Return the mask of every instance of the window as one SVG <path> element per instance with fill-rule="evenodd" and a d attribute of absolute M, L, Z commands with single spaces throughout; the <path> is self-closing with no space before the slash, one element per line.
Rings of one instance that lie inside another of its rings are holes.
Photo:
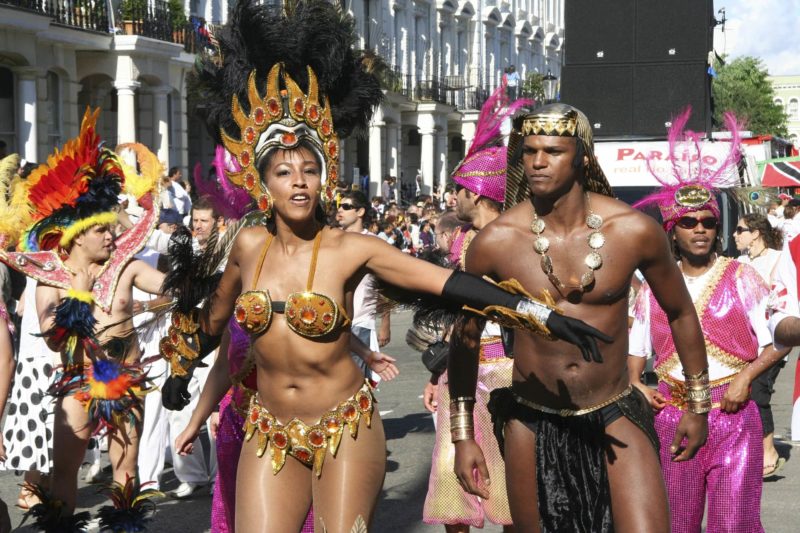
<path fill-rule="evenodd" d="M 54 71 L 48 71 L 46 77 L 46 96 L 44 105 L 46 113 L 47 126 L 48 146 L 60 146 L 62 143 L 62 96 L 60 77 Z"/>
<path fill-rule="evenodd" d="M 0 139 L 7 143 L 7 153 L 12 153 L 17 150 L 16 143 L 16 135 L 14 118 L 15 114 L 14 85 L 14 77 L 12 72 L 9 68 L 0 67 Z"/>
<path fill-rule="evenodd" d="M 798 99 L 792 98 L 789 102 L 787 108 L 787 112 L 789 120 L 795 121 L 800 119 L 800 113 L 798 107 Z"/>

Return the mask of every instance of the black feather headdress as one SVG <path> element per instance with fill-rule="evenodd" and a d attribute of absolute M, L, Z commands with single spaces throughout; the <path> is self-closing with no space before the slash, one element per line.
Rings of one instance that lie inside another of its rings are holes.
<path fill-rule="evenodd" d="M 374 55 L 355 50 L 356 38 L 354 19 L 336 4 L 323 0 L 293 0 L 278 6 L 261 4 L 253 0 L 242 0 L 236 6 L 228 23 L 215 32 L 218 49 L 201 57 L 189 82 L 198 99 L 197 113 L 205 119 L 210 135 L 221 144 L 220 129 L 237 138 L 242 134 L 232 115 L 231 102 L 234 95 L 247 107 L 248 78 L 254 70 L 260 83 L 259 92 L 264 93 L 264 81 L 274 65 L 282 63 L 285 71 L 304 91 L 308 91 L 308 66 L 316 73 L 320 94 L 329 97 L 334 126 L 339 137 L 344 138 L 356 132 L 364 132 L 375 106 L 381 102 L 383 95 L 375 70 L 380 63 Z"/>

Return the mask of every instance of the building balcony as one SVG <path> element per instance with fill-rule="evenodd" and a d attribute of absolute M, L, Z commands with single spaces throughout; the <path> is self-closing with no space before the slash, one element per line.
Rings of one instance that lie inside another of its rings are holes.
<path fill-rule="evenodd" d="M 121 32 L 127 35 L 135 35 L 183 45 L 186 52 L 191 53 L 198 53 L 208 42 L 209 34 L 205 20 L 199 17 L 191 16 L 182 27 L 174 27 L 167 2 L 163 0 L 150 0 L 146 2 L 129 2 L 117 15 L 117 24 Z"/>
<path fill-rule="evenodd" d="M 109 18 L 107 8 L 107 2 L 103 0 L 0 0 L 0 6 L 7 6 L 39 14 L 52 19 L 54 23 L 83 30 L 109 34 Z"/>
<path fill-rule="evenodd" d="M 118 28 L 112 28 L 112 19 L 109 15 L 106 0 L 0 0 L 0 7 L 5 6 L 41 15 L 50 19 L 57 25 L 105 34 L 117 33 L 140 36 L 183 45 L 186 52 L 197 53 L 208 44 L 209 34 L 205 20 L 199 17 L 189 17 L 185 25 L 179 28 L 173 27 L 167 4 L 164 0 L 150 0 L 146 2 L 131 2 L 117 12 L 113 18 Z"/>

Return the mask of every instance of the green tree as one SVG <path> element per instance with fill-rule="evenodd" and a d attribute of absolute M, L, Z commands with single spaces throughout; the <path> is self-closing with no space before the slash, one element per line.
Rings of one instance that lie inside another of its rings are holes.
<path fill-rule="evenodd" d="M 788 136 L 787 125 L 787 117 L 782 107 L 774 103 L 774 91 L 767 78 L 768 72 L 759 58 L 748 56 L 741 56 L 725 64 L 718 64 L 716 68 L 718 76 L 712 81 L 712 92 L 715 104 L 714 123 L 718 127 L 723 124 L 723 112 L 732 111 L 738 119 L 744 122 L 747 129 L 758 135 L 773 135 L 784 137 Z"/>
<path fill-rule="evenodd" d="M 522 85 L 522 97 L 535 99 L 538 104 L 544 102 L 544 87 L 543 83 L 544 75 L 537 72 L 528 72 Z"/>

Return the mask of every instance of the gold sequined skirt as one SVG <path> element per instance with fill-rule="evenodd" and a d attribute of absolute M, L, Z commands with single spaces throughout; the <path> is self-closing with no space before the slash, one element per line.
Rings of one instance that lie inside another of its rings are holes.
<path fill-rule="evenodd" d="M 318 478 L 328 449 L 335 458 L 345 428 L 347 428 L 352 438 L 356 438 L 361 417 L 369 428 L 375 401 L 369 382 L 366 383 L 351 397 L 324 414 L 316 424 L 310 425 L 296 418 L 285 424 L 281 423 L 264 407 L 260 404 L 257 394 L 252 395 L 244 428 L 247 442 L 258 432 L 258 442 L 257 455 L 261 457 L 268 452 L 272 462 L 273 473 L 277 474 L 284 465 L 287 453 L 308 466 L 312 466 Z"/>

